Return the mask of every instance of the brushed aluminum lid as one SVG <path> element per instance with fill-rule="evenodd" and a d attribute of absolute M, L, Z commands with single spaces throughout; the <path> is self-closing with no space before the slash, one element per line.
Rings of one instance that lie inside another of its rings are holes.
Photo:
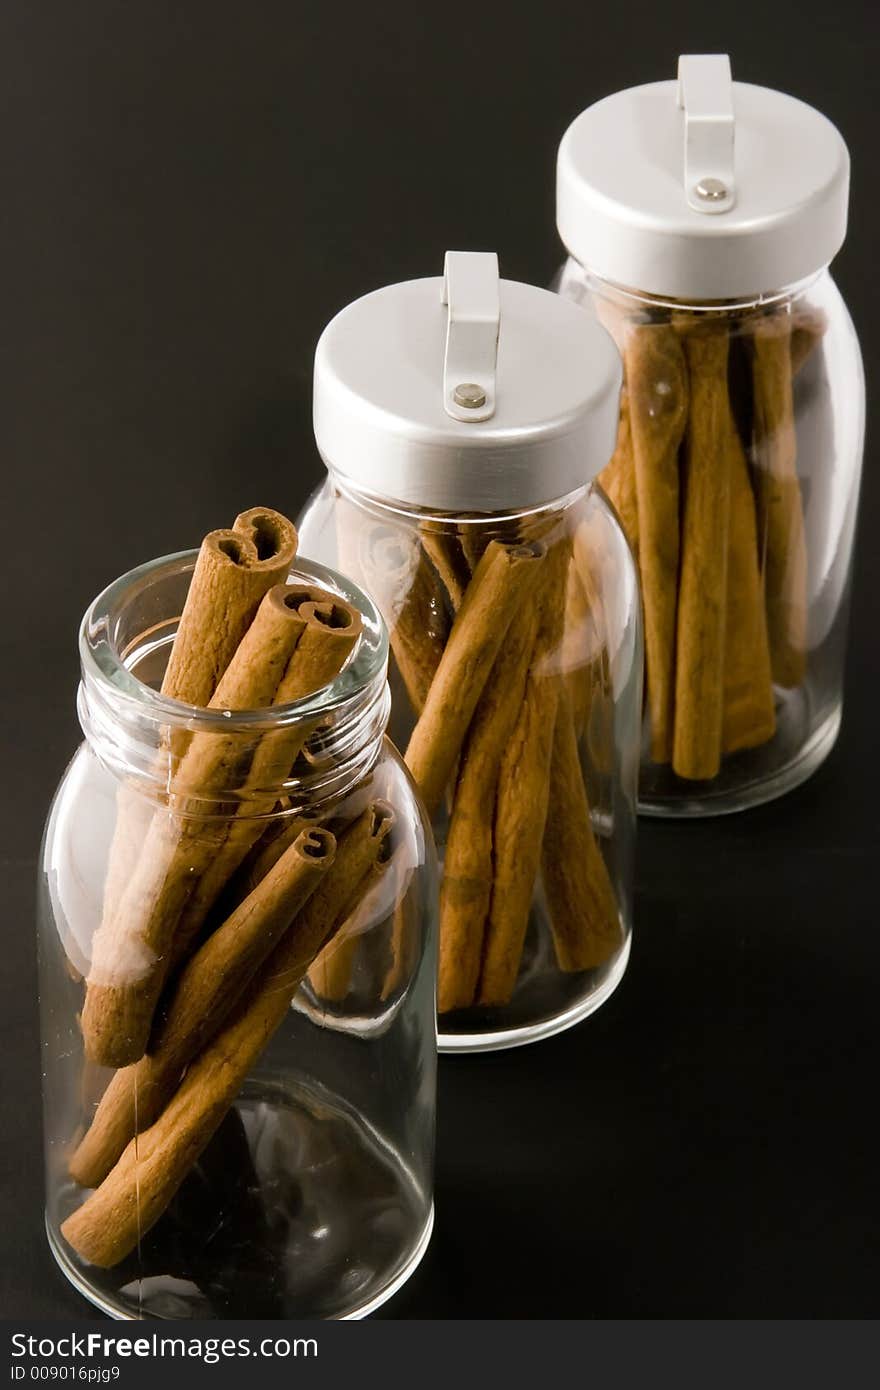
<path fill-rule="evenodd" d="M 620 91 L 590 106 L 571 125 L 560 143 L 557 166 L 557 223 L 562 240 L 572 256 L 592 273 L 621 286 L 686 300 L 741 298 L 769 293 L 800 281 L 827 265 L 845 240 L 850 162 L 844 138 L 825 116 L 796 98 L 771 89 L 733 81 L 727 55 L 688 55 L 679 60 L 679 78 Z"/>
<path fill-rule="evenodd" d="M 439 511 L 498 512 L 543 504 L 579 489 L 603 468 L 614 449 L 622 364 L 607 332 L 578 306 L 542 288 L 500 278 L 495 253 L 449 252 L 444 275 L 395 284 L 366 295 L 344 308 L 325 328 L 316 350 L 314 374 L 314 431 L 326 465 L 354 487 L 381 498 Z"/>

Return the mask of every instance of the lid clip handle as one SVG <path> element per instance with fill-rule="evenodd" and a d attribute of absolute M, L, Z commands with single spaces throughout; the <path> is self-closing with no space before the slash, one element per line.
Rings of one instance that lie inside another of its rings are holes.
<path fill-rule="evenodd" d="M 444 407 L 448 415 L 459 421 L 473 423 L 487 420 L 494 415 L 496 400 L 496 376 L 500 315 L 498 258 L 496 253 L 446 251 L 444 271 L 443 303 L 448 306 L 447 330 L 444 367 Z"/>
<path fill-rule="evenodd" d="M 732 77 L 729 57 L 725 54 L 680 55 L 678 65 L 678 105 L 684 110 L 684 188 L 689 208 L 704 214 L 720 214 L 732 209 L 735 201 L 734 166 L 734 122 Z"/>

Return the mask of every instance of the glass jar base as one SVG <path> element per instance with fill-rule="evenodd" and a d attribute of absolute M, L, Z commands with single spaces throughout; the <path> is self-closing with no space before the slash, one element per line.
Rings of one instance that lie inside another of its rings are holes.
<path fill-rule="evenodd" d="M 441 1026 L 438 1036 L 438 1050 L 442 1053 L 474 1053 L 496 1051 L 520 1047 L 555 1035 L 573 1027 L 593 1013 L 607 1001 L 619 984 L 627 968 L 632 938 L 628 936 L 625 945 L 598 987 L 590 995 L 562 1013 L 536 1023 L 489 1032 L 469 1032 L 444 1033 Z"/>
<path fill-rule="evenodd" d="M 205 1156 L 213 1173 L 192 1175 L 138 1253 L 111 1272 L 80 1263 L 60 1236 L 57 1223 L 47 1212 L 46 1227 L 51 1252 L 65 1277 L 91 1303 L 114 1319 L 178 1320 L 227 1317 L 361 1319 L 378 1309 L 406 1282 L 424 1256 L 433 1229 L 433 1205 L 424 1216 L 424 1202 L 414 1182 L 406 1180 L 379 1137 L 331 1097 L 315 1087 L 283 1088 L 268 1085 L 248 1087 L 227 1120 L 236 1132 L 216 1136 Z M 218 1184 L 226 1188 L 212 1224 L 204 1223 L 206 1197 L 213 1210 Z M 230 1153 L 235 1150 L 233 1166 L 247 1173 L 236 1189 L 226 1170 Z M 187 1226 L 199 1225 L 205 1273 L 200 1273 L 198 1246 Z M 339 1201 L 340 1183 L 347 1188 L 347 1203 Z M 222 1152 L 209 1153 L 222 1137 Z"/>
<path fill-rule="evenodd" d="M 735 813 L 779 798 L 807 780 L 828 756 L 835 744 L 841 724 L 842 706 L 839 701 L 827 717 L 789 759 L 779 766 L 779 736 L 765 748 L 729 759 L 716 779 L 707 784 L 688 783 L 676 778 L 666 768 L 659 772 L 648 791 L 639 793 L 638 814 L 655 818 L 690 818 L 718 816 Z M 768 769 L 768 754 L 775 749 L 774 766 Z M 749 762 L 755 769 L 751 777 L 746 770 Z"/>

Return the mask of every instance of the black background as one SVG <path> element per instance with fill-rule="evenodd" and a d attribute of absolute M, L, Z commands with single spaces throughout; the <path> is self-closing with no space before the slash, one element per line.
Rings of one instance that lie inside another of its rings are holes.
<path fill-rule="evenodd" d="M 505 276 L 547 283 L 561 257 L 553 214 L 554 149 L 569 120 L 589 102 L 617 88 L 673 75 L 678 52 L 730 50 L 737 77 L 791 91 L 825 111 L 844 130 L 854 162 L 850 237 L 834 269 L 863 337 L 869 381 L 877 377 L 876 10 L 847 0 L 731 0 L 731 4 L 545 0 L 542 4 L 295 3 L 5 0 L 0 10 L 0 142 L 2 146 L 0 404 L 5 490 L 0 549 L 3 589 L 3 869 L 7 894 L 2 938 L 0 1186 L 1 1314 L 82 1318 L 89 1310 L 55 1270 L 43 1239 L 32 889 L 40 826 L 54 786 L 75 744 L 76 624 L 89 599 L 117 574 L 150 557 L 185 547 L 255 502 L 295 512 L 321 474 L 310 433 L 310 359 L 322 324 L 350 299 L 389 281 L 440 272 L 445 248 L 498 248 Z M 880 481 L 867 460 L 843 734 L 831 758 L 808 784 L 778 803 L 723 822 L 641 826 L 635 950 L 626 980 L 610 1003 L 579 1029 L 527 1050 L 441 1062 L 436 1235 L 422 1270 L 386 1310 L 388 1317 L 873 1316 L 878 1310 L 877 979 L 877 611 Z"/>

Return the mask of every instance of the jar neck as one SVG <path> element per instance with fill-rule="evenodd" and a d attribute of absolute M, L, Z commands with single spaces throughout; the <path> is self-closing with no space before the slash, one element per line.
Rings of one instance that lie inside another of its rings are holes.
<path fill-rule="evenodd" d="M 518 529 L 526 533 L 546 520 L 560 518 L 579 505 L 591 487 L 594 480 L 563 496 L 527 508 L 511 509 L 500 503 L 496 511 L 452 511 L 412 505 L 398 499 L 383 498 L 358 487 L 328 464 L 329 478 L 334 489 L 352 504 L 375 519 L 377 524 L 384 522 L 390 526 L 411 525 L 427 525 L 441 531 L 469 526 L 507 531 Z"/>
<path fill-rule="evenodd" d="M 78 704 L 80 722 L 89 746 L 111 775 L 159 803 L 170 803 L 186 816 L 267 816 L 281 809 L 296 814 L 320 814 L 362 780 L 378 758 L 391 710 L 387 681 L 387 636 L 383 621 L 370 599 L 350 582 L 320 565 L 298 560 L 289 581 L 322 586 L 359 610 L 363 633 L 341 673 L 319 692 L 295 702 L 246 711 L 198 708 L 164 696 L 159 689 L 198 552 L 191 552 L 154 561 L 120 578 L 95 600 L 83 619 L 80 636 L 81 670 Z M 204 777 L 204 768 L 214 768 L 222 759 L 223 779 Z"/>
<path fill-rule="evenodd" d="M 652 294 L 647 291 L 617 284 L 602 278 L 572 259 L 568 262 L 583 278 L 586 289 L 591 293 L 613 302 L 623 311 L 634 316 L 643 313 L 650 315 L 652 311 L 675 310 L 691 313 L 747 312 L 794 304 L 806 296 L 817 282 L 829 274 L 828 267 L 823 267 L 806 278 L 773 290 L 736 298 L 693 300 Z"/>

